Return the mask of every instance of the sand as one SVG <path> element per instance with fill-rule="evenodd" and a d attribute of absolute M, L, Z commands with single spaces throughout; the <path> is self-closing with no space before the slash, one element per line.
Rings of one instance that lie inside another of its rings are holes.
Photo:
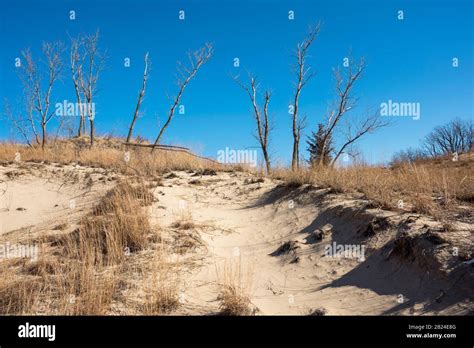
<path fill-rule="evenodd" d="M 306 315 L 322 309 L 329 315 L 440 314 L 464 314 L 473 309 L 468 297 L 473 295 L 472 277 L 463 280 L 466 288 L 453 288 L 453 280 L 446 275 L 435 276 L 436 269 L 432 270 L 433 276 L 402 257 L 388 257 L 396 231 L 381 231 L 368 238 L 363 233 L 374 216 L 389 216 L 393 223 L 401 221 L 411 214 L 373 210 L 367 212 L 363 207 L 369 202 L 339 194 L 331 196 L 326 189 L 303 187 L 295 190 L 279 187 L 278 183 L 267 180 L 263 183 L 246 184 L 249 175 L 222 173 L 216 176 L 197 177 L 199 184 L 189 184 L 197 178 L 181 171 L 178 178 L 165 180 L 165 187 L 159 189 L 157 205 L 167 209 L 156 209 L 154 215 L 161 226 L 167 228 L 182 215 L 191 215 L 207 248 L 206 254 L 200 255 L 199 266 L 191 269 L 182 288 L 188 314 L 205 314 L 217 310 L 218 279 L 224 264 L 241 265 L 243 282 L 252 279 L 251 300 L 262 315 Z M 365 259 L 325 256 L 325 247 L 334 243 L 367 247 Z M 287 253 L 277 251 L 286 241 L 294 241 L 295 250 Z M 422 218 L 416 223 L 420 226 L 431 221 Z M 459 231 L 469 238 L 471 231 Z M 325 237 L 318 241 L 321 232 Z"/>
<path fill-rule="evenodd" d="M 440 243 L 426 242 L 436 229 L 436 223 L 428 218 L 402 211 L 392 212 L 371 208 L 368 202 L 359 197 L 331 193 L 328 189 L 306 186 L 295 188 L 284 187 L 281 182 L 265 179 L 262 183 L 249 173 L 219 173 L 210 176 L 180 171 L 168 179 L 165 174 L 162 185 L 152 189 L 157 201 L 150 208 L 152 224 L 158 227 L 165 238 L 179 240 L 185 234 L 197 242 L 193 247 L 171 253 L 168 257 L 179 264 L 180 307 L 175 314 L 191 315 L 212 314 L 219 312 L 219 291 L 225 265 L 240 267 L 239 282 L 247 284 L 249 296 L 257 315 L 394 315 L 467 314 L 473 311 L 473 282 L 472 265 L 460 261 L 451 252 L 453 245 L 472 249 L 472 226 L 461 225 Z M 71 165 L 65 166 L 51 164 L 32 166 L 9 165 L 0 168 L 0 234 L 15 236 L 49 230 L 62 221 L 73 223 L 92 206 L 116 181 L 116 175 L 104 170 Z M 328 256 L 328 248 L 340 246 L 355 247 L 349 254 Z M 176 221 L 192 221 L 192 226 L 184 230 L 176 226 Z M 409 243 L 410 252 L 405 253 L 396 248 L 403 243 Z M 409 237 L 400 238 L 402 227 Z"/>

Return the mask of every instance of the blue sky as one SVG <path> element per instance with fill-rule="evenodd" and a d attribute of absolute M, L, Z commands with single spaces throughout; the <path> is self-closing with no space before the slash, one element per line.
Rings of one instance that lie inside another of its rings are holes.
<path fill-rule="evenodd" d="M 96 100 L 96 129 L 99 134 L 125 135 L 135 107 L 142 77 L 144 52 L 149 51 L 152 64 L 146 97 L 142 106 L 143 116 L 137 123 L 135 134 L 154 139 L 158 132 L 158 119 L 163 123 L 170 105 L 167 96 L 176 94 L 175 75 L 176 60 L 186 60 L 186 52 L 198 48 L 207 41 L 214 44 L 215 54 L 189 85 L 182 100 L 186 113 L 175 117 L 164 138 L 163 143 L 187 146 L 204 155 L 216 157 L 217 151 L 225 148 L 242 149 L 258 145 L 253 137 L 254 122 L 248 98 L 229 76 L 247 70 L 258 76 L 262 88 L 270 88 L 273 94 L 269 109 L 275 125 L 271 147 L 274 162 L 288 164 L 291 154 L 292 140 L 288 107 L 293 97 L 292 53 L 297 42 L 304 38 L 308 25 L 321 21 L 323 25 L 319 36 L 311 48 L 309 62 L 318 73 L 301 93 L 300 112 L 308 118 L 307 134 L 324 119 L 328 105 L 334 97 L 331 69 L 340 66 L 350 48 L 354 57 L 364 56 L 368 63 L 365 76 L 354 92 L 360 99 L 356 113 L 375 107 L 389 100 L 421 103 L 421 118 L 416 121 L 408 117 L 394 119 L 393 125 L 368 136 L 358 144 L 366 160 L 373 162 L 387 161 L 395 151 L 415 145 L 435 126 L 456 117 L 473 118 L 473 2 L 469 0 L 360 0 L 306 1 L 232 0 L 131 1 L 87 0 L 63 1 L 29 0 L 19 1 L 5 0 L 0 13 L 0 30 L 2 37 L 0 60 L 0 97 L 9 99 L 13 105 L 20 100 L 22 88 L 13 62 L 23 48 L 30 47 L 35 57 L 39 58 L 42 41 L 67 41 L 69 36 L 101 30 L 101 48 L 107 49 L 106 69 L 99 80 L 99 90 Z M 53 100 L 74 100 L 74 92 L 68 69 L 64 69 L 62 81 L 54 89 Z M 16 134 L 7 122 L 0 120 L 0 139 L 12 139 Z M 186 11 L 185 22 L 178 19 L 178 10 Z M 306 137 L 302 137 L 302 155 L 306 157 Z M 404 10 L 404 21 L 397 20 L 397 10 Z M 69 10 L 77 12 L 75 21 L 69 20 Z M 240 69 L 233 66 L 234 57 L 240 58 Z M 453 56 L 459 59 L 459 68 L 452 67 Z M 294 10 L 295 20 L 288 20 L 288 10 Z M 131 58 L 131 67 L 124 67 L 125 57 Z"/>

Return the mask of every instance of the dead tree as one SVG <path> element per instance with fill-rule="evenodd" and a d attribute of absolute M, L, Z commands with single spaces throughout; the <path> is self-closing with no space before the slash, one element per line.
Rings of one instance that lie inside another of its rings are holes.
<path fill-rule="evenodd" d="M 297 44 L 295 55 L 297 62 L 296 66 L 294 68 L 297 77 L 295 85 L 295 93 L 293 102 L 292 119 L 293 146 L 292 159 L 292 170 L 298 169 L 299 165 L 299 147 L 301 132 L 304 127 L 304 121 L 298 120 L 299 100 L 302 89 L 315 74 L 315 72 L 310 72 L 311 68 L 307 63 L 308 51 L 311 45 L 314 41 L 319 33 L 320 29 L 320 24 L 310 28 L 307 37 L 302 42 Z"/>
<path fill-rule="evenodd" d="M 35 122 L 33 114 L 33 109 L 41 126 L 41 146 L 43 151 L 47 142 L 47 125 L 54 116 L 54 110 L 50 113 L 51 97 L 52 89 L 59 76 L 62 66 L 61 55 L 64 49 L 62 43 L 56 42 L 54 43 L 43 43 L 42 51 L 46 59 L 47 73 L 45 77 L 47 81 L 47 87 L 43 89 L 42 82 L 43 78 L 34 61 L 29 48 L 21 53 L 26 63 L 22 65 L 24 76 L 23 80 L 28 99 L 28 103 L 32 103 L 32 108 L 29 116 L 36 138 L 39 138 L 36 132 L 34 124 Z"/>
<path fill-rule="evenodd" d="M 130 142 L 132 137 L 133 131 L 136 121 L 139 116 L 139 110 L 143 99 L 145 94 L 147 80 L 148 78 L 148 60 L 149 56 L 148 51 L 145 55 L 144 60 L 144 69 L 142 87 L 139 93 L 138 100 L 133 117 L 129 130 L 126 141 L 128 143 Z"/>
<path fill-rule="evenodd" d="M 333 73 L 336 85 L 337 98 L 327 119 L 321 147 L 324 153 L 329 145 L 329 138 L 335 138 L 335 132 L 342 119 L 346 120 L 346 126 L 345 139 L 339 149 L 335 151 L 335 155 L 330 164 L 332 167 L 347 148 L 366 134 L 374 131 L 379 128 L 389 125 L 389 121 L 383 121 L 380 117 L 378 112 L 372 114 L 368 112 L 361 117 L 352 116 L 349 120 L 349 112 L 357 105 L 357 100 L 352 93 L 355 83 L 362 77 L 366 67 L 364 59 L 360 59 L 359 63 L 353 64 L 351 60 L 349 65 L 343 74 L 340 69 L 336 69 Z M 321 158 L 319 165 L 324 165 Z"/>
<path fill-rule="evenodd" d="M 271 95 L 270 91 L 265 91 L 263 106 L 263 117 L 257 101 L 257 94 L 258 86 L 257 79 L 249 74 L 249 86 L 246 85 L 239 81 L 238 76 L 234 77 L 234 79 L 243 90 L 247 93 L 252 104 L 253 109 L 257 127 L 257 132 L 256 137 L 259 143 L 264 157 L 266 168 L 267 174 L 270 174 L 271 168 L 270 160 L 268 151 L 269 135 L 272 129 L 272 128 L 269 122 L 268 107 Z"/>
<path fill-rule="evenodd" d="M 97 91 L 97 83 L 101 72 L 104 68 L 105 60 L 105 54 L 101 53 L 98 46 L 99 40 L 99 31 L 97 31 L 93 34 L 83 36 L 82 40 L 84 49 L 83 58 L 87 64 L 84 64 L 83 68 L 77 71 L 79 72 L 78 78 L 80 86 L 86 102 L 86 113 L 89 120 L 90 128 L 90 145 L 93 146 L 94 142 L 94 137 L 95 131 L 94 126 L 95 112 L 94 97 Z"/>
<path fill-rule="evenodd" d="M 82 53 L 82 47 L 83 43 L 81 38 L 72 38 L 71 41 L 70 59 L 71 73 L 76 96 L 76 99 L 79 106 L 80 117 L 78 130 L 77 135 L 79 138 L 85 134 L 85 111 L 83 108 L 81 93 L 81 86 L 82 69 L 84 61 L 84 56 Z"/>
<path fill-rule="evenodd" d="M 207 43 L 197 51 L 188 54 L 189 66 L 185 66 L 178 61 L 178 73 L 180 76 L 177 83 L 179 90 L 173 101 L 169 111 L 167 120 L 160 130 L 151 151 L 153 152 L 160 141 L 165 131 L 169 125 L 174 115 L 176 109 L 179 103 L 183 93 L 186 87 L 196 74 L 203 64 L 205 64 L 211 57 L 213 53 L 213 48 L 212 44 Z"/>

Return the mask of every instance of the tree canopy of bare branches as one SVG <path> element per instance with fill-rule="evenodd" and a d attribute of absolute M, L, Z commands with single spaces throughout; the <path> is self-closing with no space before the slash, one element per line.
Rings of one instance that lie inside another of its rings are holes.
<path fill-rule="evenodd" d="M 178 79 L 177 83 L 178 87 L 178 92 L 173 101 L 169 111 L 167 120 L 160 130 L 151 151 L 153 152 L 156 147 L 159 143 L 165 131 L 169 125 L 180 102 L 183 93 L 188 84 L 195 76 L 200 68 L 212 57 L 213 51 L 213 45 L 207 42 L 203 47 L 191 53 L 188 53 L 188 65 L 185 65 L 178 61 Z"/>
<path fill-rule="evenodd" d="M 22 64 L 23 82 L 27 99 L 27 109 L 29 124 L 36 140 L 39 144 L 40 138 L 43 151 L 48 139 L 47 129 L 47 125 L 54 116 L 55 110 L 50 111 L 52 90 L 61 73 L 62 65 L 62 61 L 61 56 L 64 50 L 64 45 L 60 42 L 56 42 L 52 43 L 46 42 L 42 46 L 42 51 L 45 58 L 45 63 L 46 67 L 45 71 L 41 70 L 35 62 L 29 48 L 21 52 L 24 59 L 24 64 Z M 39 122 L 41 129 L 41 138 L 37 133 L 35 124 Z M 26 135 L 26 129 L 20 133 Z"/>
<path fill-rule="evenodd" d="M 435 127 L 426 137 L 424 140 L 423 147 L 425 151 L 428 155 L 433 157 L 438 156 L 456 153 L 460 153 L 472 151 L 474 150 L 474 128 L 472 120 L 463 120 L 458 118 L 444 125 Z"/>
<path fill-rule="evenodd" d="M 396 152 L 392 157 L 391 162 L 392 165 L 405 162 L 414 162 L 420 160 L 449 155 L 456 154 L 466 153 L 474 151 L 474 128 L 473 121 L 457 118 L 447 123 L 436 127 L 421 141 L 420 147 L 414 148 L 410 148 Z"/>
<path fill-rule="evenodd" d="M 293 149 L 292 156 L 292 170 L 296 170 L 299 166 L 299 147 L 301 132 L 305 125 L 305 118 L 298 118 L 299 106 L 299 99 L 303 88 L 315 74 L 315 72 L 311 71 L 311 67 L 307 62 L 309 49 L 313 42 L 314 42 L 320 31 L 321 24 L 319 22 L 316 26 L 310 27 L 306 38 L 301 42 L 297 44 L 295 55 L 296 61 L 296 65 L 293 70 L 296 72 L 295 93 L 293 101 L 292 118 Z"/>
<path fill-rule="evenodd" d="M 241 82 L 237 75 L 234 79 L 237 83 L 247 94 L 252 104 L 257 129 L 255 137 L 256 137 L 260 145 L 264 157 L 267 174 L 269 174 L 271 170 L 271 166 L 268 149 L 269 135 L 272 129 L 270 122 L 269 123 L 268 107 L 271 96 L 271 94 L 268 90 L 264 92 L 263 108 L 259 107 L 257 99 L 258 83 L 256 78 L 249 74 L 249 81 L 248 85 Z M 262 108 L 263 110 L 263 116 L 262 113 Z"/>
<path fill-rule="evenodd" d="M 140 90 L 137 103 L 133 117 L 126 140 L 128 144 L 131 140 L 133 134 L 133 130 L 140 112 L 139 111 L 142 102 L 145 94 L 147 79 L 148 79 L 149 61 L 149 53 L 147 52 L 144 57 L 144 68 L 142 86 Z"/>
<path fill-rule="evenodd" d="M 342 120 L 345 120 L 345 126 L 344 139 L 338 149 L 334 151 L 334 156 L 330 164 L 334 165 L 340 156 L 354 143 L 366 134 L 390 124 L 381 118 L 378 111 L 372 113 L 367 112 L 360 117 L 355 116 L 350 113 L 356 105 L 358 100 L 353 94 L 353 89 L 357 81 L 361 79 L 366 67 L 365 59 L 361 59 L 356 63 L 350 62 L 349 66 L 342 71 L 340 68 L 334 70 L 333 73 L 335 82 L 336 100 L 333 104 L 328 116 L 321 143 L 321 152 L 325 153 L 326 149 L 329 145 L 329 139 L 335 139 L 335 132 Z M 320 164 L 324 165 L 323 161 L 324 157 L 320 157 Z"/>
<path fill-rule="evenodd" d="M 70 60 L 72 77 L 80 112 L 80 120 L 78 132 L 78 137 L 85 133 L 85 117 L 88 116 L 90 127 L 90 143 L 93 147 L 95 130 L 94 127 L 95 111 L 94 98 L 97 92 L 97 85 L 99 77 L 105 66 L 105 52 L 101 52 L 99 45 L 100 33 L 97 31 L 92 34 L 81 35 L 77 38 L 71 39 L 71 45 Z M 83 108 L 82 98 L 84 98 L 85 106 L 85 111 Z"/>

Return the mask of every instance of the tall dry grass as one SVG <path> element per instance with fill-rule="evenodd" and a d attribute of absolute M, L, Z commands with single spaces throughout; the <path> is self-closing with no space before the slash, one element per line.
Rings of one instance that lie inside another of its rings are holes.
<path fill-rule="evenodd" d="M 0 261 L 0 314 L 10 315 L 29 314 L 103 315 L 109 313 L 120 286 L 129 277 L 126 273 L 128 258 L 132 257 L 149 246 L 151 231 L 148 212 L 145 208 L 154 199 L 143 182 L 130 182 L 126 181 L 119 184 L 105 195 L 89 214 L 83 217 L 78 228 L 71 232 L 47 236 L 41 239 L 42 251 L 38 260 L 18 259 Z M 169 287 L 164 294 L 160 289 L 152 302 L 156 312 L 165 308 L 170 308 L 171 299 L 176 298 L 176 289 Z M 167 274 L 166 267 L 160 263 L 162 259 L 160 255 L 156 255 L 152 275 L 163 284 Z M 151 313 L 150 307 L 139 305 L 138 312 Z M 161 253 L 158 249 L 153 253 Z"/>
<path fill-rule="evenodd" d="M 150 176 L 173 170 L 190 170 L 201 169 L 228 170 L 218 163 L 200 158 L 184 152 L 156 149 L 152 154 L 149 148 L 125 146 L 120 139 L 110 139 L 98 138 L 94 147 L 90 148 L 83 139 L 76 139 L 60 140 L 47 146 L 44 151 L 39 147 L 29 147 L 12 143 L 0 143 L 0 161 L 7 162 L 13 162 L 18 152 L 21 157 L 21 161 L 28 162 L 53 162 L 65 164 L 75 163 L 86 166 L 99 167 L 127 174 L 137 174 L 145 176 Z"/>
<path fill-rule="evenodd" d="M 246 316 L 256 314 L 257 308 L 251 303 L 251 298 L 253 283 L 253 270 L 250 266 L 244 267 L 241 259 L 239 256 L 238 261 L 232 260 L 225 260 L 222 266 L 216 268 L 219 290 L 218 298 L 220 314 L 230 316 Z"/>
<path fill-rule="evenodd" d="M 394 168 L 388 168 L 377 166 L 357 166 L 345 168 L 318 167 L 302 169 L 296 173 L 285 169 L 276 170 L 271 174 L 275 178 L 284 180 L 287 185 L 295 187 L 305 184 L 310 184 L 325 187 L 329 187 L 335 192 L 360 193 L 380 207 L 390 209 L 399 208 L 401 202 L 404 209 L 409 209 L 415 212 L 428 214 L 438 217 L 442 216 L 444 210 L 454 208 L 460 204 L 474 204 L 474 179 L 472 175 L 474 167 L 474 161 L 468 160 L 458 162 L 446 161 L 434 164 L 429 162 L 399 165 Z"/>
<path fill-rule="evenodd" d="M 145 292 L 145 300 L 141 307 L 141 312 L 145 315 L 158 315 L 167 314 L 177 309 L 180 305 L 180 299 L 178 287 L 179 280 L 172 266 L 169 264 L 166 251 L 162 248 L 160 253 L 157 253 L 150 263 L 151 271 L 145 279 L 144 294 Z"/>

